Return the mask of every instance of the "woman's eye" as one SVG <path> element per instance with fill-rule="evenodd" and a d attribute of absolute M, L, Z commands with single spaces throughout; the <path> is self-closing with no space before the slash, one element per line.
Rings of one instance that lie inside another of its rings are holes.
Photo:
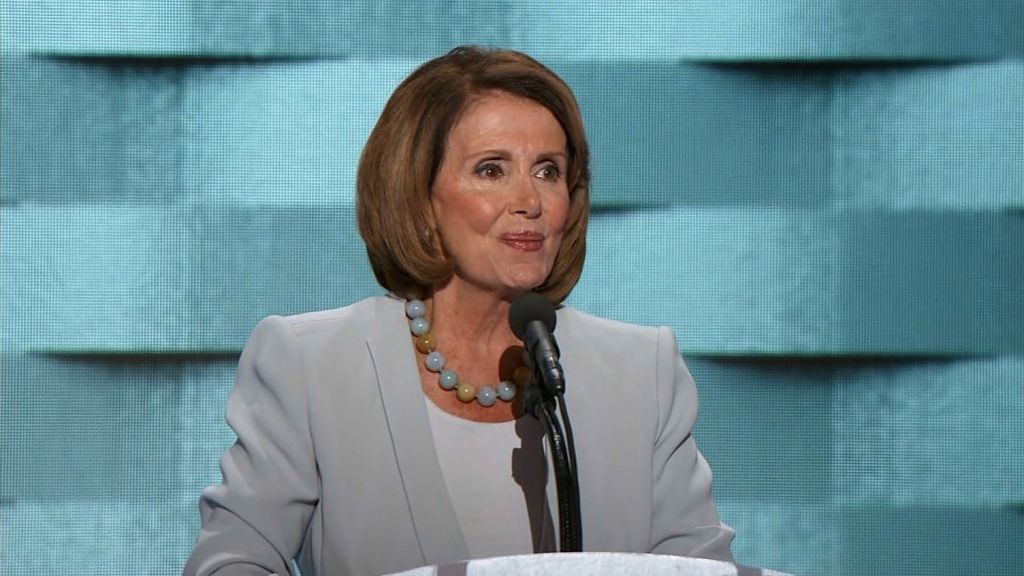
<path fill-rule="evenodd" d="M 498 178 L 503 175 L 503 171 L 499 165 L 492 163 L 486 163 L 477 167 L 477 174 L 483 177 L 490 179 Z"/>
<path fill-rule="evenodd" d="M 561 177 L 562 173 L 559 167 L 553 164 L 549 164 L 542 167 L 537 173 L 537 177 L 543 180 L 550 181 L 558 181 Z"/>

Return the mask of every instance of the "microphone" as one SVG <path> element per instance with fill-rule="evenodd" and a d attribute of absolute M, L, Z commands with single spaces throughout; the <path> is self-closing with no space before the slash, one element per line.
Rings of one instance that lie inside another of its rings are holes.
<path fill-rule="evenodd" d="M 512 302 L 509 317 L 509 322 L 514 334 L 524 342 L 529 357 L 540 374 L 543 383 L 549 394 L 562 395 L 565 389 L 565 380 L 563 371 L 559 361 L 559 350 L 553 334 L 556 323 L 556 315 L 554 305 L 542 295 L 532 292 L 527 292 Z"/>
<path fill-rule="evenodd" d="M 565 404 L 565 377 L 559 361 L 559 350 L 553 335 L 556 323 L 555 307 L 546 297 L 529 291 L 512 302 L 509 315 L 509 324 L 515 335 L 524 342 L 529 359 L 533 364 L 541 382 L 528 386 L 524 394 L 526 410 L 543 423 L 549 443 L 558 496 L 560 552 L 582 552 L 582 532 L 577 465 L 572 430 Z M 555 414 L 556 403 L 561 417 L 561 424 Z"/>

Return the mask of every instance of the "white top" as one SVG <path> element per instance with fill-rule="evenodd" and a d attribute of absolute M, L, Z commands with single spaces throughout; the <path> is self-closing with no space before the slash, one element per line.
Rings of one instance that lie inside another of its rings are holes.
<path fill-rule="evenodd" d="M 440 465 L 452 504 L 471 556 L 477 558 L 555 551 L 554 533 L 545 493 L 548 471 L 542 424 L 528 415 L 511 422 L 495 423 L 481 423 L 463 419 L 444 411 L 426 398 L 430 426 Z"/>

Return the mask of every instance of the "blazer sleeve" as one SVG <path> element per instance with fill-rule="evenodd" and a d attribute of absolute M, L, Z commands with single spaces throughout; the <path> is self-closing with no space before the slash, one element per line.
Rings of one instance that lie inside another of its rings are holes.
<path fill-rule="evenodd" d="M 301 350 L 289 324 L 284 318 L 271 316 L 259 324 L 241 355 L 236 383 L 228 401 L 227 422 L 237 435 L 237 441 L 221 459 L 223 483 L 204 490 L 199 505 L 203 527 L 184 570 L 185 576 L 291 574 L 291 561 L 299 551 L 314 507 L 319 497 L 320 485 L 309 427 L 308 406 Z"/>
<path fill-rule="evenodd" d="M 720 521 L 712 492 L 712 471 L 697 447 L 692 432 L 698 413 L 698 398 L 695 384 L 678 350 L 674 334 L 669 328 L 661 327 L 658 334 L 657 385 L 658 420 L 653 459 L 653 473 L 651 553 L 701 557 L 735 563 L 730 546 L 735 532 Z"/>

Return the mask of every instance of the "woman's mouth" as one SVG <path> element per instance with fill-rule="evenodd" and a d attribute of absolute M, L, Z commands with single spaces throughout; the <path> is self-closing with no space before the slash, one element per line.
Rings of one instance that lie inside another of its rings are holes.
<path fill-rule="evenodd" d="M 538 251 L 543 247 L 544 237 L 542 234 L 531 232 L 510 232 L 500 236 L 502 242 L 511 247 L 519 250 L 531 252 Z"/>

